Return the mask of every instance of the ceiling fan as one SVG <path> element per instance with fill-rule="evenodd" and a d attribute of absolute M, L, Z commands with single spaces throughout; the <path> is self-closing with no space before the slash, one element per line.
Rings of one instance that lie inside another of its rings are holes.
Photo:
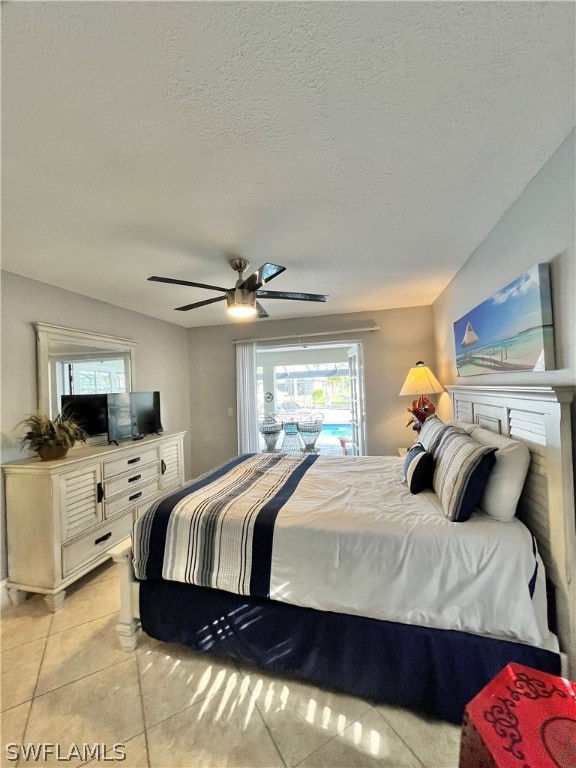
<path fill-rule="evenodd" d="M 257 299 L 280 299 L 304 301 L 327 302 L 328 295 L 286 291 L 276 291 L 262 290 L 262 286 L 285 271 L 286 267 L 269 263 L 264 264 L 245 279 L 244 272 L 249 267 L 249 262 L 243 258 L 234 258 L 229 260 L 230 267 L 239 274 L 234 288 L 226 288 L 207 284 L 160 276 L 152 276 L 147 279 L 152 281 L 196 287 L 223 292 L 224 295 L 174 308 L 179 311 L 186 311 L 221 301 L 226 300 L 228 305 L 228 313 L 235 317 L 252 317 L 265 318 L 269 316 Z"/>

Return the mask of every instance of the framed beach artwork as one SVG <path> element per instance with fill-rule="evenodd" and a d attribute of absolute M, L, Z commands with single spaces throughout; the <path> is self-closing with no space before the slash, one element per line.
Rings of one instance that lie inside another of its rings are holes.
<path fill-rule="evenodd" d="M 553 325 L 549 263 L 542 263 L 533 267 L 454 323 L 456 361 L 458 376 L 464 376 L 493 372 L 540 371 L 555 368 Z"/>

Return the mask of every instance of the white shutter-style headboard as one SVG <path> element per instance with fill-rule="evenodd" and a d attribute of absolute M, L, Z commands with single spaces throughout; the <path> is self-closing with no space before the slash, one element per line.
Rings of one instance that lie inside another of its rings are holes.
<path fill-rule="evenodd" d="M 454 418 L 459 421 L 479 424 L 483 427 L 526 443 L 531 453 L 531 462 L 517 514 L 534 534 L 549 578 L 555 588 L 557 619 L 557 631 L 561 647 L 568 659 L 567 675 L 576 678 L 576 534 L 574 492 L 574 470 L 572 444 L 571 405 L 574 395 L 574 387 L 534 387 L 448 386 L 452 398 Z"/>

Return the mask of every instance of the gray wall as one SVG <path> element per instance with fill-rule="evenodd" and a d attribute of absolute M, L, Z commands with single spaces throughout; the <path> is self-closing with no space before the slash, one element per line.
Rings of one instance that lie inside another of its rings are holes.
<path fill-rule="evenodd" d="M 576 351 L 575 188 L 575 134 L 573 130 L 556 152 L 529 183 L 523 192 L 457 274 L 433 305 L 438 375 L 441 381 L 472 385 L 544 385 L 576 383 Z M 465 377 L 456 377 L 453 322 L 536 264 L 550 261 L 554 322 L 556 369 L 551 371 L 483 374 Z"/>
<path fill-rule="evenodd" d="M 193 436 L 192 461 L 194 474 L 204 471 L 237 453 L 235 351 L 233 341 L 279 336 L 331 332 L 378 325 L 381 330 L 311 338 L 310 343 L 324 340 L 345 341 L 362 340 L 364 349 L 367 428 L 367 453 L 374 454 L 396 453 L 396 447 L 410 445 L 414 434 L 405 427 L 410 398 L 399 398 L 398 393 L 409 369 L 418 359 L 424 359 L 433 370 L 435 365 L 433 347 L 431 306 L 413 308 L 274 321 L 258 322 L 190 329 L 189 334 L 191 372 Z M 227 415 L 231 407 L 233 416 Z"/>
<path fill-rule="evenodd" d="M 188 431 L 185 450 L 187 461 L 187 476 L 190 477 L 190 409 L 187 329 L 148 317 L 6 272 L 2 272 L 1 294 L 2 308 L 1 434 L 2 462 L 20 459 L 29 454 L 20 450 L 19 443 L 20 432 L 14 428 L 26 415 L 37 410 L 35 331 L 32 324 L 36 321 L 82 330 L 134 339 L 137 343 L 134 388 L 144 390 L 160 390 L 162 395 L 162 418 L 165 431 Z M 4 491 L 1 492 L 2 504 L 0 529 L 2 570 L 0 578 L 6 577 Z"/>

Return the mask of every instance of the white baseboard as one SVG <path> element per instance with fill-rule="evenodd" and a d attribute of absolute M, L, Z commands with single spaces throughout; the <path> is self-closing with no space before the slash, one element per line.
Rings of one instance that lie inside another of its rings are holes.
<path fill-rule="evenodd" d="M 9 580 L 5 579 L 0 582 L 0 610 L 4 610 L 6 608 L 11 606 L 11 602 L 8 595 L 7 586 L 8 581 Z"/>

